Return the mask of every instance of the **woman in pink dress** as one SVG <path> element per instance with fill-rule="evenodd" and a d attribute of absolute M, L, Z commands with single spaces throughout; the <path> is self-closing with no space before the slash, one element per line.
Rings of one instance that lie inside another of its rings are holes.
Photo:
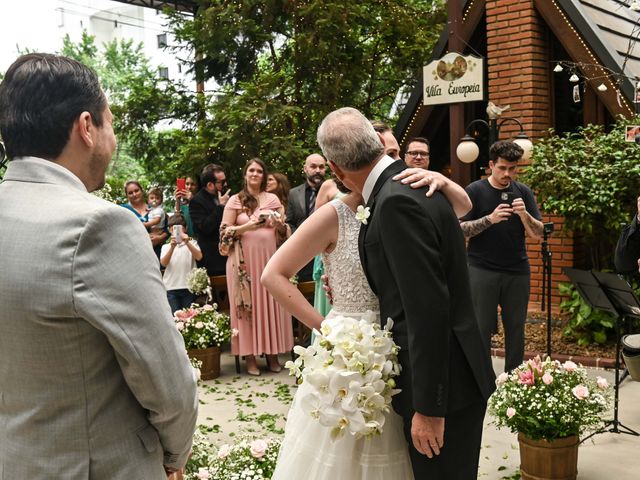
<path fill-rule="evenodd" d="M 265 266 L 276 250 L 276 230 L 285 228 L 283 207 L 276 195 L 266 192 L 267 172 L 265 164 L 259 158 L 253 158 L 246 164 L 243 171 L 244 179 L 243 190 L 229 199 L 225 207 L 221 227 L 220 252 L 228 257 L 226 270 L 232 328 L 237 329 L 239 334 L 232 339 L 232 353 L 245 357 L 247 373 L 256 376 L 261 374 L 256 362 L 256 355 L 266 354 L 268 368 L 275 373 L 281 370 L 277 355 L 291 350 L 293 346 L 292 318 L 261 284 L 260 279 Z"/>

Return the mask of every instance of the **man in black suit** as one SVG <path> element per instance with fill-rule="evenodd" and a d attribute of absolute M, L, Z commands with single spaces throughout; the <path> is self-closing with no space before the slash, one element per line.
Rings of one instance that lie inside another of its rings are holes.
<path fill-rule="evenodd" d="M 209 276 L 225 275 L 225 270 L 227 257 L 221 256 L 218 249 L 219 239 L 219 231 L 225 205 L 229 198 L 229 191 L 227 186 L 225 174 L 221 166 L 214 164 L 208 164 L 203 169 L 200 180 L 202 187 L 190 202 L 189 209 L 196 236 L 204 258 L 198 263 L 198 267 L 205 267 Z"/>
<path fill-rule="evenodd" d="M 450 205 L 440 192 L 426 198 L 424 188 L 413 189 L 391 179 L 406 166 L 385 155 L 382 140 L 364 116 L 354 108 L 344 108 L 333 112 L 324 119 L 318 131 L 318 141 L 334 173 L 349 188 L 362 194 L 370 211 L 369 222 L 362 227 L 359 241 L 361 260 L 370 285 L 380 300 L 381 319 L 392 318 L 394 339 L 401 348 L 399 355 L 402 371 L 396 382 L 403 392 L 394 397 L 394 409 L 404 418 L 405 434 L 410 444 L 410 454 L 416 479 L 443 480 L 476 480 L 483 420 L 487 401 L 495 386 L 493 370 L 473 312 L 464 241 L 457 218 Z"/>
<path fill-rule="evenodd" d="M 307 217 L 314 211 L 317 194 L 325 178 L 326 166 L 326 160 L 320 155 L 315 153 L 308 156 L 305 160 L 303 168 L 305 179 L 304 183 L 291 189 L 288 200 L 286 223 L 290 226 L 293 233 Z M 303 282 L 312 280 L 313 266 L 313 260 L 298 271 L 298 277 L 299 281 Z"/>

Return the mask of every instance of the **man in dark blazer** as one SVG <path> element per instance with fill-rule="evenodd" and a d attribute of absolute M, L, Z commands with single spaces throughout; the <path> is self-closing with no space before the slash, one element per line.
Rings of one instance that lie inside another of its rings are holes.
<path fill-rule="evenodd" d="M 220 165 L 210 164 L 203 168 L 200 180 L 202 187 L 190 202 L 189 209 L 196 236 L 204 258 L 198 263 L 198 267 L 205 267 L 209 276 L 225 275 L 226 257 L 221 256 L 218 249 L 219 239 L 219 231 L 225 205 L 229 198 L 230 191 L 227 186 L 225 173 Z"/>
<path fill-rule="evenodd" d="M 293 233 L 307 217 L 313 212 L 318 191 L 325 178 L 326 166 L 326 160 L 320 155 L 315 153 L 308 156 L 305 160 L 303 168 L 305 179 L 304 183 L 291 189 L 288 200 L 286 223 L 290 226 Z M 300 281 L 308 281 L 312 280 L 313 266 L 313 261 L 304 266 L 298 273 L 298 277 Z"/>
<path fill-rule="evenodd" d="M 333 112 L 324 119 L 318 131 L 318 141 L 334 173 L 349 188 L 362 194 L 370 212 L 368 222 L 362 227 L 359 241 L 361 260 L 370 285 L 379 298 L 382 319 L 392 318 L 394 340 L 401 348 L 399 355 L 402 372 L 396 381 L 402 392 L 394 397 L 394 408 L 403 417 L 415 478 L 434 480 L 476 480 L 483 422 L 487 399 L 495 388 L 492 366 L 482 340 L 473 310 L 463 237 L 457 218 L 450 205 L 440 192 L 426 198 L 424 189 L 413 189 L 391 179 L 406 166 L 385 155 L 382 140 L 364 116 L 354 108 L 344 108 Z"/>

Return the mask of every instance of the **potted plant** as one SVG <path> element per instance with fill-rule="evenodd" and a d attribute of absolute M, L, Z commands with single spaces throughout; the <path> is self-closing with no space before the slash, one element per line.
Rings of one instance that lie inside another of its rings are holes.
<path fill-rule="evenodd" d="M 489 400 L 489 411 L 495 418 L 497 427 L 507 427 L 513 432 L 518 434 L 520 449 L 522 479 L 575 479 L 577 475 L 577 456 L 580 435 L 602 426 L 602 415 L 609 409 L 611 394 L 607 380 L 599 376 L 595 381 L 588 377 L 585 369 L 570 361 L 562 363 L 548 359 L 542 362 L 539 356 L 524 363 L 509 373 L 503 373 L 496 379 L 497 389 Z"/>
<path fill-rule="evenodd" d="M 217 311 L 217 304 L 200 306 L 193 304 L 191 307 L 176 311 L 174 317 L 176 327 L 182 335 L 189 357 L 194 358 L 202 362 L 201 373 L 201 379 L 206 380 L 217 378 L 220 373 L 220 347 L 229 341 L 232 335 L 229 316 Z"/>
<path fill-rule="evenodd" d="M 225 480 L 230 479 L 267 480 L 271 478 L 274 472 L 280 446 L 280 441 L 272 438 L 255 438 L 245 437 L 241 438 L 231 445 L 227 444 L 215 449 L 202 434 L 197 433 L 194 437 L 193 452 L 185 468 L 184 480 Z"/>

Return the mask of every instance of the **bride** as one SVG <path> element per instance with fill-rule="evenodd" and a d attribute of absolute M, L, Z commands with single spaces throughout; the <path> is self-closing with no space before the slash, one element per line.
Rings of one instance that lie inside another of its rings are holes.
<path fill-rule="evenodd" d="M 378 300 L 369 287 L 360 263 L 358 248 L 358 236 L 361 224 L 354 213 L 363 202 L 362 196 L 350 191 L 346 196 L 323 205 L 297 229 L 269 261 L 261 278 L 262 283 L 285 309 L 312 329 L 319 329 L 323 318 L 288 279 L 318 254 L 322 254 L 333 297 L 333 308 L 326 317 L 345 316 L 361 319 L 369 310 L 379 314 Z M 310 480 L 330 480 L 341 479 L 360 480 L 414 479 L 401 419 L 393 410 L 388 416 L 381 435 L 370 438 L 357 438 L 347 434 L 335 440 L 330 437 L 330 429 L 311 419 L 300 407 L 296 393 L 289 412 L 277 465 L 271 480 L 288 480 L 296 478 L 306 478 Z M 419 169 L 406 169 L 394 178 L 415 188 L 429 185 L 428 197 L 439 189 L 448 198 L 458 216 L 463 216 L 471 207 L 470 199 L 460 186 L 438 173 Z M 308 387 L 307 383 L 301 383 L 299 391 Z"/>

